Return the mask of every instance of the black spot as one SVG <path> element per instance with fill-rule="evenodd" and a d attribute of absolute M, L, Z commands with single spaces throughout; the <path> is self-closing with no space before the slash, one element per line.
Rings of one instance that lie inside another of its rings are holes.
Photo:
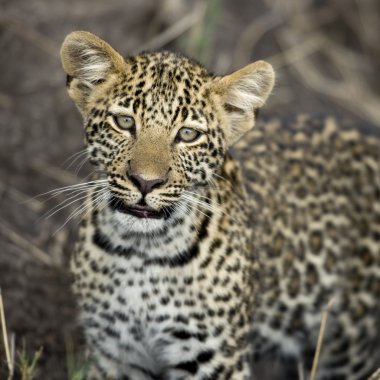
<path fill-rule="evenodd" d="M 163 297 L 160 299 L 160 303 L 163 305 L 167 305 L 169 302 L 170 301 L 168 297 Z"/>
<path fill-rule="evenodd" d="M 96 230 L 94 234 L 92 239 L 94 244 L 100 248 L 105 251 L 107 251 L 112 248 L 112 244 L 110 242 L 107 237 L 100 233 L 100 231 Z"/>
<path fill-rule="evenodd" d="M 344 338 L 345 339 L 342 339 L 340 343 L 331 350 L 331 354 L 335 355 L 339 356 L 338 355 L 342 354 L 347 353 L 350 347 L 350 342 L 348 339 Z"/>
<path fill-rule="evenodd" d="M 216 326 L 213 332 L 213 336 L 216 337 L 220 336 L 224 330 L 224 327 L 221 325 L 217 326 Z"/>
<path fill-rule="evenodd" d="M 93 235 L 92 239 L 94 244 L 100 248 L 104 251 L 110 254 L 115 254 L 119 256 L 127 256 L 131 254 L 133 250 L 129 249 L 126 249 L 122 247 L 118 246 L 115 247 L 108 238 L 108 237 L 103 234 L 98 230 L 96 230 Z"/>
<path fill-rule="evenodd" d="M 176 322 L 182 323 L 184 324 L 188 324 L 189 322 L 189 321 L 188 317 L 185 316 L 181 314 L 180 314 L 176 316 L 174 320 Z"/>
<path fill-rule="evenodd" d="M 119 332 L 116 331 L 109 326 L 107 326 L 104 330 L 105 334 L 113 338 L 120 338 L 120 336 Z"/>
<path fill-rule="evenodd" d="M 199 321 L 203 321 L 205 318 L 205 314 L 203 313 L 197 312 L 194 312 L 190 313 L 191 318 L 193 318 Z"/>
<path fill-rule="evenodd" d="M 219 375 L 223 372 L 225 368 L 223 364 L 220 364 L 220 365 L 216 367 L 210 375 L 206 375 L 201 378 L 201 380 L 217 380 L 219 379 Z"/>
<path fill-rule="evenodd" d="M 188 372 L 193 375 L 194 375 L 197 373 L 198 369 L 198 363 L 195 361 L 188 361 L 186 362 L 182 362 L 176 365 L 175 368 L 176 369 L 184 370 L 184 371 Z"/>
<path fill-rule="evenodd" d="M 136 115 L 137 111 L 138 107 L 139 107 L 141 102 L 139 101 L 141 100 L 137 99 L 133 102 L 133 111 Z"/>
<path fill-rule="evenodd" d="M 199 231 L 198 238 L 198 242 L 192 246 L 189 250 L 182 252 L 174 257 L 170 258 L 159 258 L 149 259 L 145 260 L 145 266 L 152 265 L 168 266 L 172 268 L 177 267 L 184 266 L 191 262 L 194 258 L 198 257 L 199 253 L 199 245 L 202 240 L 208 236 L 208 228 L 210 217 L 210 215 L 206 215 L 203 221 Z"/>
<path fill-rule="evenodd" d="M 117 298 L 117 300 L 120 304 L 125 305 L 126 305 L 126 299 L 123 297 L 119 295 Z"/>
<path fill-rule="evenodd" d="M 115 311 L 114 314 L 115 318 L 123 322 L 127 322 L 129 319 L 127 315 L 123 312 L 119 311 Z"/>
<path fill-rule="evenodd" d="M 197 361 L 201 363 L 205 363 L 210 361 L 213 357 L 214 355 L 214 351 L 210 350 L 206 351 L 204 351 L 200 353 L 197 357 Z"/>
<path fill-rule="evenodd" d="M 186 121 L 187 115 L 188 117 L 188 112 L 186 108 L 182 108 L 182 113 L 181 111 L 182 117 L 183 122 L 185 119 Z"/>
<path fill-rule="evenodd" d="M 172 334 L 175 338 L 182 340 L 186 340 L 191 338 L 192 336 L 192 334 L 184 330 L 175 330 L 177 331 L 173 331 Z"/>
<path fill-rule="evenodd" d="M 165 314 L 166 315 L 161 315 L 157 316 L 155 320 L 156 320 L 156 322 L 160 323 L 166 321 L 170 319 L 170 316 Z"/>

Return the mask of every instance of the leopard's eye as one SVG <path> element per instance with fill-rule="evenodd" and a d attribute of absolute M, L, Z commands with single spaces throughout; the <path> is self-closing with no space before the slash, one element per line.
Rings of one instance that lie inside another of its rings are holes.
<path fill-rule="evenodd" d="M 135 121 L 133 117 L 124 115 L 118 115 L 120 116 L 115 115 L 114 118 L 114 120 L 118 128 L 119 128 L 122 130 L 134 131 L 135 129 Z"/>
<path fill-rule="evenodd" d="M 178 132 L 176 136 L 176 141 L 180 141 L 189 143 L 192 142 L 196 141 L 201 135 L 201 134 L 202 133 L 195 129 L 186 127 L 182 127 Z"/>

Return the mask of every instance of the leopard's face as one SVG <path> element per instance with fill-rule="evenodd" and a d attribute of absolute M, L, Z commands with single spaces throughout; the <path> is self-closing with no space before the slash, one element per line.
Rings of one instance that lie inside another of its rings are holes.
<path fill-rule="evenodd" d="M 126 60 L 125 71 L 114 77 L 91 95 L 91 104 L 85 117 L 87 142 L 92 163 L 107 176 L 110 192 L 116 205 L 128 211 L 136 206 L 146 206 L 146 210 L 140 207 L 143 212 L 135 211 L 136 216 L 162 217 L 178 203 L 185 190 L 190 194 L 199 188 L 211 184 L 216 172 L 223 162 L 227 145 L 226 136 L 221 127 L 219 108 L 211 90 L 214 78 L 206 70 L 185 58 L 168 53 L 154 53 L 139 56 Z"/>
<path fill-rule="evenodd" d="M 186 212 L 186 201 L 202 188 L 212 185 L 223 162 L 227 148 L 254 125 L 256 110 L 263 105 L 273 86 L 274 76 L 271 66 L 264 62 L 257 62 L 224 77 L 215 77 L 200 65 L 184 57 L 168 52 L 142 54 L 125 60 L 109 45 L 92 34 L 85 32 L 74 32 L 66 38 L 61 51 L 63 65 L 68 77 L 68 92 L 79 108 L 84 118 L 87 140 L 91 161 L 107 179 L 109 205 L 117 212 L 127 214 L 132 218 L 155 219 L 164 219 L 170 215 L 173 209 L 180 208 Z"/>

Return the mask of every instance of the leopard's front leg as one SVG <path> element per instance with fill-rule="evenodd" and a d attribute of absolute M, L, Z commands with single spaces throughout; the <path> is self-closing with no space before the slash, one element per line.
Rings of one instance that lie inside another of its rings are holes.
<path fill-rule="evenodd" d="M 220 347 L 218 351 L 208 349 L 206 345 L 201 349 L 194 349 L 194 352 L 182 356 L 178 354 L 182 350 L 183 346 L 180 341 L 172 346 L 170 351 L 176 351 L 178 355 L 173 355 L 165 372 L 163 378 L 169 380 L 208 380 L 245 380 L 252 379 L 249 357 L 250 357 L 250 347 L 247 345 L 242 348 L 233 347 L 229 344 L 228 339 L 222 339 Z"/>

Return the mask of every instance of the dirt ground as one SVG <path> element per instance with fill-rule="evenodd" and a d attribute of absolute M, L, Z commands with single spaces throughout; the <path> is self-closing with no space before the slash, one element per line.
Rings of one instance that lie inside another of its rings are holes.
<path fill-rule="evenodd" d="M 78 204 L 73 204 L 62 210 L 54 209 L 64 198 L 34 197 L 52 189 L 79 182 L 88 172 L 87 164 L 71 156 L 82 150 L 83 133 L 79 114 L 66 94 L 65 81 L 59 58 L 59 47 L 66 34 L 74 30 L 88 30 L 104 38 L 125 56 L 143 50 L 169 49 L 183 52 L 199 60 L 216 73 L 226 73 L 259 59 L 266 59 L 274 65 L 277 73 L 277 86 L 263 114 L 287 115 L 301 112 L 330 114 L 352 118 L 365 130 L 377 130 L 380 126 L 380 3 L 375 0 L 108 0 L 0 0 L 0 286 L 3 296 L 8 332 L 15 343 L 16 351 L 24 349 L 30 355 L 43 346 L 37 379 L 55 380 L 74 379 L 67 372 L 67 360 L 73 352 L 80 351 L 80 330 L 76 327 L 74 302 L 70 293 L 67 264 L 75 236 L 77 219 L 63 224 Z M 0 379 L 6 378 L 6 366 L 0 348 Z M 47 219 L 48 211 L 56 213 Z"/>

